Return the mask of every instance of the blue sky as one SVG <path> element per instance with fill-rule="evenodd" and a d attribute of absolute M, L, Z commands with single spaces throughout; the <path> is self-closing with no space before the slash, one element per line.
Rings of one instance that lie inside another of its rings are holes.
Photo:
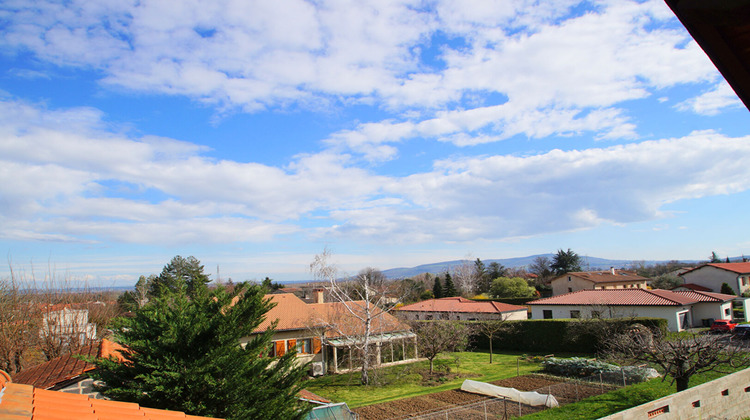
<path fill-rule="evenodd" d="M 662 1 L 356 1 L 53 1 L 7 0 L 0 7 L 0 246 L 17 272 L 50 272 L 104 286 L 132 284 L 139 274 L 157 273 L 174 255 L 195 255 L 212 275 L 241 280 L 271 277 L 280 281 L 310 279 L 307 266 L 327 246 L 342 270 L 352 273 L 369 266 L 383 269 L 464 258 L 507 258 L 572 249 L 583 255 L 623 259 L 702 259 L 715 250 L 720 256 L 750 254 L 746 212 L 750 203 L 750 114 Z"/>

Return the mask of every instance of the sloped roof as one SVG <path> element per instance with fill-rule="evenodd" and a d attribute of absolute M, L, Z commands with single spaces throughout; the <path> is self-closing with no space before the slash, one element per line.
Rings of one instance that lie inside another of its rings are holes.
<path fill-rule="evenodd" d="M 305 389 L 303 389 L 298 392 L 298 396 L 303 399 L 312 401 L 324 404 L 328 404 L 333 402 L 332 401 L 311 392 Z"/>
<path fill-rule="evenodd" d="M 12 378 L 6 373 L 0 370 L 0 418 L 6 420 L 61 420 L 65 419 L 88 420 L 141 420 L 207 419 L 209 418 L 187 415 L 183 412 L 162 410 L 140 407 L 138 404 L 89 398 L 85 395 L 45 390 L 29 385 L 10 382 Z"/>
<path fill-rule="evenodd" d="M 108 358 L 113 357 L 122 362 L 123 358 L 120 352 L 125 349 L 118 344 L 105 339 L 99 343 L 85 346 L 75 353 L 71 353 L 59 356 L 49 361 L 24 370 L 16 374 L 14 378 L 15 383 L 31 385 L 43 389 L 48 389 L 56 385 L 78 377 L 87 372 L 94 370 L 96 366 L 81 359 L 75 356 L 92 357 L 90 358 L 99 357 Z"/>
<path fill-rule="evenodd" d="M 735 263 L 709 263 L 701 265 L 685 272 L 682 275 L 701 269 L 708 266 L 732 272 L 739 274 L 750 274 L 750 262 L 737 262 Z"/>
<path fill-rule="evenodd" d="M 681 288 L 685 288 L 697 291 L 710 292 L 712 291 L 712 289 L 699 285 L 692 283 L 684 283 L 672 289 L 673 291 L 677 291 L 675 289 Z"/>
<path fill-rule="evenodd" d="M 632 272 L 620 270 L 615 270 L 614 274 L 609 270 L 605 270 L 604 271 L 570 272 L 557 277 L 552 280 L 553 281 L 569 276 L 573 276 L 588 281 L 590 281 L 596 284 L 603 283 L 628 282 L 645 282 L 649 280 Z"/>
<path fill-rule="evenodd" d="M 624 306 L 680 306 L 693 304 L 702 301 L 711 301 L 705 299 L 717 294 L 713 293 L 688 291 L 678 292 L 659 289 L 650 290 L 633 288 L 634 289 L 588 289 L 528 302 L 529 305 L 601 305 Z M 692 294 L 699 294 L 704 295 L 700 298 Z M 713 297 L 714 301 L 719 301 L 719 297 Z"/>
<path fill-rule="evenodd" d="M 740 98 L 750 110 L 750 0 L 722 0 L 718 1 L 698 0 L 666 0 L 666 2 L 691 35 L 695 39 Z"/>
<path fill-rule="evenodd" d="M 281 293 L 277 294 L 268 294 L 264 296 L 277 305 L 266 314 L 266 318 L 253 332 L 261 332 L 266 330 L 271 326 L 274 321 L 278 320 L 276 331 L 307 329 L 312 325 L 313 315 L 310 310 L 309 305 L 293 294 L 289 293 Z"/>
<path fill-rule="evenodd" d="M 362 322 L 358 317 L 364 317 L 366 309 L 365 301 L 351 301 L 346 304 L 339 302 L 332 302 L 308 305 L 312 311 L 312 319 L 321 324 L 329 326 L 325 331 L 325 338 L 331 338 L 359 335 L 364 334 L 364 326 Z M 381 312 L 372 320 L 371 331 L 374 334 L 383 334 L 410 330 L 410 327 L 399 320 L 388 312 Z M 374 311 L 380 311 L 374 305 L 369 304 L 370 309 Z"/>
<path fill-rule="evenodd" d="M 431 299 L 403 306 L 397 310 L 401 311 L 438 312 L 463 313 L 483 313 L 496 314 L 521 310 L 525 311 L 526 307 L 491 301 L 476 301 L 460 297 L 446 297 L 448 298 Z"/>
<path fill-rule="evenodd" d="M 264 331 L 271 326 L 274 321 L 278 319 L 277 331 L 292 330 L 302 330 L 312 328 L 320 328 L 325 329 L 325 337 L 334 338 L 343 335 L 354 335 L 363 333 L 362 323 L 357 318 L 357 314 L 364 314 L 365 306 L 364 301 L 351 301 L 346 304 L 354 311 L 354 315 L 342 302 L 331 302 L 316 304 L 307 304 L 294 294 L 283 293 L 281 294 L 270 294 L 265 296 L 277 305 L 266 314 L 266 319 L 253 331 L 257 333 Z M 410 330 L 409 326 L 401 322 L 389 313 L 384 313 L 378 317 L 372 331 L 378 334 Z"/>
<path fill-rule="evenodd" d="M 703 291 L 695 290 L 690 291 L 673 291 L 676 293 L 682 294 L 690 298 L 700 302 L 724 302 L 732 300 L 736 298 L 737 296 L 726 294 Z"/>

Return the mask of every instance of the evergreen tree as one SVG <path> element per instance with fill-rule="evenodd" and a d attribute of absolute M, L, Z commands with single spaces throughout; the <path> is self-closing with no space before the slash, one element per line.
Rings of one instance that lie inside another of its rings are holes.
<path fill-rule="evenodd" d="M 581 257 L 578 255 L 569 248 L 566 252 L 561 249 L 559 249 L 553 258 L 553 261 L 550 267 L 555 273 L 557 275 L 561 275 L 570 272 L 578 272 L 582 271 L 581 266 Z"/>
<path fill-rule="evenodd" d="M 457 292 L 451 276 L 450 273 L 446 272 L 445 279 L 445 285 L 443 293 L 443 297 L 453 297 L 457 295 Z"/>
<path fill-rule="evenodd" d="M 474 264 L 474 272 L 476 289 L 478 293 L 484 293 L 489 291 L 491 285 L 492 279 L 484 264 L 481 259 L 477 258 Z"/>
<path fill-rule="evenodd" d="M 116 340 L 128 349 L 123 355 L 126 361 L 120 363 L 113 359 L 98 359 L 94 377 L 105 382 L 100 391 L 106 396 L 119 401 L 131 401 L 147 407 L 184 411 L 188 414 L 236 419 L 259 419 L 266 418 L 303 419 L 310 407 L 299 402 L 297 395 L 307 371 L 307 364 L 297 363 L 294 350 L 277 359 L 262 356 L 269 347 L 274 328 L 253 336 L 254 329 L 261 323 L 272 304 L 264 298 L 263 288 L 257 285 L 249 286 L 243 282 L 230 293 L 222 286 L 210 292 L 195 293 L 190 298 L 184 290 L 173 291 L 169 289 L 136 312 L 134 318 L 121 318 Z M 245 347 L 239 345 L 241 337 L 252 337 Z"/>
<path fill-rule="evenodd" d="M 440 277 L 436 276 L 432 290 L 434 297 L 434 298 L 438 299 L 444 297 L 443 288 L 440 281 Z"/>
<path fill-rule="evenodd" d="M 169 292 L 184 292 L 191 296 L 197 293 L 203 293 L 207 287 L 207 283 L 210 282 L 208 275 L 204 274 L 203 267 L 198 259 L 192 256 L 185 258 L 178 255 L 173 258 L 168 265 L 164 267 L 160 275 L 151 282 L 148 294 L 152 297 L 159 297 Z"/>
<path fill-rule="evenodd" d="M 488 268 L 488 272 L 490 280 L 493 280 L 500 277 L 505 276 L 507 268 L 497 262 L 493 262 L 489 264 Z"/>
<path fill-rule="evenodd" d="M 734 290 L 728 283 L 724 282 L 725 283 L 722 283 L 720 291 L 722 294 L 735 295 L 736 295 L 735 291 Z"/>

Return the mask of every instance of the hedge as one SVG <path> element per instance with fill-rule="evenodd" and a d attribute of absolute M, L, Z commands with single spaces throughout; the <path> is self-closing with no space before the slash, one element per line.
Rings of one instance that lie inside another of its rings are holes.
<path fill-rule="evenodd" d="M 512 332 L 503 334 L 493 339 L 493 350 L 506 350 L 528 352 L 537 352 L 552 353 L 556 352 L 585 353 L 593 354 L 599 350 L 597 337 L 592 334 L 579 335 L 574 341 L 570 332 L 571 325 L 580 324 L 581 320 L 569 319 L 537 319 L 534 320 L 505 321 L 514 326 Z M 621 328 L 615 324 L 631 324 L 640 323 L 652 329 L 658 329 L 663 332 L 667 332 L 667 320 L 660 318 L 647 318 L 612 319 L 603 319 L 599 321 L 611 324 L 613 331 Z M 487 337 L 474 332 L 470 341 L 474 348 L 488 350 L 489 346 Z"/>

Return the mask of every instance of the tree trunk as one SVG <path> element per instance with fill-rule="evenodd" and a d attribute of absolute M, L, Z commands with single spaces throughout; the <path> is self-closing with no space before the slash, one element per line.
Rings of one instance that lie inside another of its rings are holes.
<path fill-rule="evenodd" d="M 688 389 L 688 387 L 689 377 L 682 377 L 678 378 L 675 378 L 676 384 L 676 391 L 679 392 Z"/>
<path fill-rule="evenodd" d="M 492 364 L 493 360 L 493 354 L 492 339 L 492 335 L 490 335 L 489 338 L 489 345 L 490 355 L 490 359 L 489 363 Z"/>
<path fill-rule="evenodd" d="M 431 358 L 429 360 L 430 364 L 429 373 L 432 374 L 433 372 L 433 360 L 435 359 Z"/>

